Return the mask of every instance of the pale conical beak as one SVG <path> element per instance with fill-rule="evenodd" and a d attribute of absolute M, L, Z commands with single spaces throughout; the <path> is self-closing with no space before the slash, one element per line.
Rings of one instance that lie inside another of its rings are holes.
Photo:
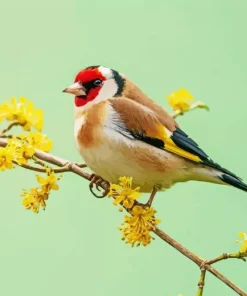
<path fill-rule="evenodd" d="M 77 82 L 75 83 L 63 90 L 63 92 L 69 93 L 73 94 L 77 96 L 82 96 L 86 95 L 85 88 L 79 83 Z"/>

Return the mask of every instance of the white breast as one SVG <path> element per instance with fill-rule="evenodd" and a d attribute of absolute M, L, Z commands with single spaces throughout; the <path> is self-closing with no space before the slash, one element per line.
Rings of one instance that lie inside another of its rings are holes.
<path fill-rule="evenodd" d="M 135 187 L 136 186 L 141 186 L 143 191 L 150 192 L 155 184 L 162 184 L 163 188 L 168 188 L 173 184 L 175 180 L 181 178 L 176 175 L 181 173 L 175 169 L 181 165 L 177 158 L 168 152 L 160 150 L 145 143 L 131 139 L 130 135 L 127 137 L 116 130 L 112 128 L 112 118 L 117 116 L 113 111 L 113 109 L 109 106 L 107 110 L 108 114 L 101 131 L 99 134 L 99 141 L 97 145 L 89 147 L 84 146 L 82 142 L 79 143 L 77 139 L 78 134 L 85 121 L 85 117 L 81 116 L 75 120 L 74 133 L 76 139 L 77 147 L 86 164 L 93 172 L 107 180 L 114 183 L 118 182 L 119 177 L 124 176 L 129 176 L 133 177 Z M 157 157 L 163 159 L 163 166 L 171 169 L 162 171 L 156 169 L 156 165 L 149 161 L 146 167 L 136 161 L 136 154 L 139 150 L 142 153 L 147 153 L 147 155 L 157 154 Z"/>
<path fill-rule="evenodd" d="M 144 192 L 150 192 L 155 184 L 162 184 L 163 188 L 169 188 L 179 176 L 176 176 L 173 168 L 173 163 L 177 165 L 177 158 L 165 151 L 161 151 L 148 145 L 145 143 L 139 142 L 134 142 L 124 136 L 113 130 L 106 127 L 102 130 L 102 137 L 100 140 L 101 144 L 99 146 L 87 148 L 82 145 L 78 146 L 79 151 L 85 162 L 94 173 L 113 183 L 117 183 L 120 176 L 129 176 L 133 177 L 133 186 L 141 186 L 141 190 Z M 138 145 L 141 152 L 144 150 L 151 154 L 157 153 L 164 161 L 170 169 L 169 171 L 157 171 L 151 163 L 151 165 L 143 166 L 136 161 L 135 150 L 133 149 L 133 145 Z"/>

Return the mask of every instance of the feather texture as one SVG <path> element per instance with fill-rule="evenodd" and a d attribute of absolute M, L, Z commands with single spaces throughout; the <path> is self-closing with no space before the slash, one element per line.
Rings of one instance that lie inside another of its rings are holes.
<path fill-rule="evenodd" d="M 140 186 L 142 192 L 150 192 L 154 185 L 160 185 L 162 189 L 170 188 L 174 183 L 192 180 L 232 185 L 247 192 L 247 186 L 238 177 L 209 158 L 207 154 L 200 148 L 198 144 L 183 131 L 171 115 L 149 97 L 125 76 L 112 69 L 100 66 L 95 66 L 82 70 L 79 74 L 81 83 L 86 86 L 91 93 L 87 95 L 87 101 L 80 105 L 75 104 L 75 127 L 74 131 L 77 145 L 80 152 L 89 168 L 97 174 L 112 183 L 118 182 L 118 178 L 124 175 L 133 176 L 133 186 Z M 93 74 L 99 74 L 99 79 L 104 80 L 97 94 L 93 93 L 94 87 L 91 87 L 92 82 L 84 78 L 89 76 L 98 68 Z"/>
<path fill-rule="evenodd" d="M 168 128 L 173 124 L 168 122 L 173 120 L 170 115 L 165 115 L 161 116 L 152 110 L 128 98 L 123 97 L 120 97 L 109 100 L 116 113 L 118 118 L 113 118 L 113 129 L 114 127 L 120 132 L 136 140 L 140 140 L 158 148 L 163 149 L 191 161 L 203 164 L 230 175 L 239 180 L 241 179 L 228 170 L 223 168 L 209 158 L 207 154 L 201 149 L 197 143 L 178 127 L 176 127 L 174 131 Z"/>

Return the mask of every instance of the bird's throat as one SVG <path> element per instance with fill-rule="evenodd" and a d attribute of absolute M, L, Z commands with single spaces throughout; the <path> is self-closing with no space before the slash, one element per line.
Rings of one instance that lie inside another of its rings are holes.
<path fill-rule="evenodd" d="M 85 96 L 76 96 L 75 99 L 75 106 L 78 107 L 84 106 L 87 102 L 87 97 Z"/>

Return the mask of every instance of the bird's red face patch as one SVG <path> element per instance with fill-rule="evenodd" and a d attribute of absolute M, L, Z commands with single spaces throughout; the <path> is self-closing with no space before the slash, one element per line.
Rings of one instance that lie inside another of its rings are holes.
<path fill-rule="evenodd" d="M 75 104 L 78 108 L 85 105 L 89 102 L 94 100 L 97 96 L 98 95 L 103 83 L 106 79 L 98 69 L 99 68 L 88 68 L 79 72 L 76 77 L 74 82 L 80 82 L 85 89 L 87 95 L 83 96 L 75 97 Z"/>

